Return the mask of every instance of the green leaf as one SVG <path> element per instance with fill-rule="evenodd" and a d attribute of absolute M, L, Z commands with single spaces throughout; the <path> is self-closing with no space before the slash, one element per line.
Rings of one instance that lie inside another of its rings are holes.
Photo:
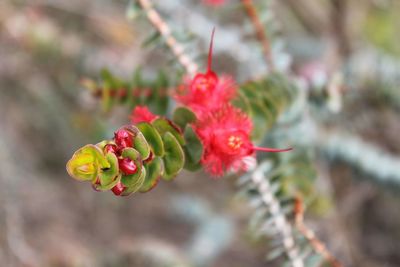
<path fill-rule="evenodd" d="M 163 138 L 165 150 L 165 156 L 163 157 L 165 174 L 164 179 L 169 181 L 183 168 L 185 159 L 183 150 L 179 143 L 172 133 L 168 132 L 164 134 Z"/>
<path fill-rule="evenodd" d="M 186 125 L 189 124 L 193 123 L 197 120 L 196 116 L 190 109 L 183 107 L 179 107 L 174 111 L 173 118 L 173 122 L 178 125 L 181 129 L 185 129 Z"/>
<path fill-rule="evenodd" d="M 125 148 L 122 152 L 121 156 L 124 158 L 128 158 L 134 161 L 135 164 L 137 168 L 137 172 L 133 174 L 129 175 L 122 175 L 121 180 L 122 184 L 127 187 L 129 188 L 130 192 L 131 193 L 138 190 L 143 183 L 144 181 L 143 172 L 144 170 L 140 153 L 135 149 L 133 148 Z"/>
<path fill-rule="evenodd" d="M 203 152 L 203 148 L 202 144 L 200 140 L 194 131 L 192 127 L 188 125 L 185 129 L 184 138 L 185 136 L 186 146 L 184 147 L 185 157 L 185 169 L 187 169 L 193 171 L 198 169 L 202 166 L 199 163 L 201 159 Z"/>
<path fill-rule="evenodd" d="M 86 145 L 74 153 L 72 157 L 68 162 L 66 167 L 67 171 L 71 177 L 77 180 L 83 181 L 88 180 L 95 180 L 98 174 L 99 168 L 109 168 L 110 164 L 105 157 L 101 149 L 94 145 Z"/>
<path fill-rule="evenodd" d="M 95 190 L 102 191 L 106 191 L 112 189 L 120 180 L 122 175 L 120 174 L 119 173 L 116 177 L 110 184 L 106 185 L 97 184 L 95 181 L 92 181 L 92 184 Z"/>
<path fill-rule="evenodd" d="M 176 139 L 179 143 L 179 144 L 183 146 L 185 143 L 184 139 L 183 138 L 181 129 L 171 121 L 164 118 L 158 118 L 152 122 L 152 124 L 157 130 L 160 134 L 162 136 L 164 136 L 165 133 L 170 132 Z"/>
<path fill-rule="evenodd" d="M 150 155 L 150 147 L 146 140 L 146 139 L 142 133 L 138 130 L 136 131 L 136 135 L 134 138 L 134 146 L 137 151 L 141 154 L 142 159 L 147 159 Z"/>
<path fill-rule="evenodd" d="M 157 130 L 150 124 L 146 122 L 143 122 L 136 125 L 137 127 L 146 139 L 152 150 L 156 157 L 157 156 L 163 156 L 164 154 L 164 145 L 161 137 Z"/>
<path fill-rule="evenodd" d="M 124 158 L 128 158 L 132 160 L 136 163 L 136 161 L 139 161 L 141 165 L 142 160 L 141 155 L 136 149 L 129 147 L 130 148 L 126 148 L 122 151 L 121 156 Z"/>
<path fill-rule="evenodd" d="M 140 169 L 137 174 L 138 174 L 136 178 L 135 176 L 135 179 L 131 179 L 130 183 L 129 181 L 129 186 L 123 191 L 122 196 L 127 196 L 139 190 L 143 184 L 145 180 L 146 174 L 146 170 L 144 166 L 142 165 Z M 123 183 L 124 175 L 121 179 L 122 183 L 125 185 L 127 185 Z"/>
<path fill-rule="evenodd" d="M 99 176 L 100 181 L 100 185 L 106 188 L 103 190 L 107 190 L 112 188 L 114 183 L 117 179 L 119 174 L 119 171 L 118 160 L 115 154 L 111 153 L 106 153 L 106 158 L 110 165 L 110 167 L 106 168 L 100 168 L 98 178 Z M 111 187 L 109 186 L 112 185 Z"/>
<path fill-rule="evenodd" d="M 155 157 L 152 161 L 144 165 L 146 169 L 146 177 L 144 182 L 141 188 L 140 187 L 140 192 L 147 192 L 154 188 L 157 184 L 159 180 L 163 173 L 163 163 L 160 157 Z"/>

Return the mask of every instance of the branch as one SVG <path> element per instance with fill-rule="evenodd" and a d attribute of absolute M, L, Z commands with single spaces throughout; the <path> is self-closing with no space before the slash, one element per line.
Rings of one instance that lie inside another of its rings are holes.
<path fill-rule="evenodd" d="M 265 32 L 264 27 L 257 13 L 257 11 L 252 0 L 241 0 L 246 12 L 252 23 L 254 28 L 255 28 L 257 38 L 261 44 L 263 49 L 264 56 L 266 60 L 266 62 L 270 70 L 274 70 L 274 65 L 272 57 L 271 47 L 270 42 Z"/>
<path fill-rule="evenodd" d="M 322 256 L 332 267 L 343 267 L 343 265 L 331 254 L 323 243 L 318 239 L 313 231 L 305 225 L 304 220 L 304 209 L 303 202 L 300 196 L 295 197 L 295 208 L 294 210 L 296 227 L 300 232 L 309 242 L 316 252 Z"/>
<path fill-rule="evenodd" d="M 296 245 L 293 236 L 293 232 L 291 226 L 284 215 L 279 200 L 275 196 L 271 187 L 269 180 L 265 178 L 264 171 L 268 167 L 267 163 L 262 163 L 253 173 L 250 178 L 252 182 L 256 185 L 263 203 L 266 205 L 273 220 L 273 223 L 277 231 L 280 233 L 285 252 L 290 261 L 292 267 L 305 267 L 304 263 L 300 255 L 299 250 Z"/>
<path fill-rule="evenodd" d="M 146 14 L 147 18 L 156 29 L 164 38 L 167 45 L 175 56 L 179 62 L 185 69 L 188 74 L 193 75 L 197 72 L 198 68 L 197 64 L 187 55 L 184 53 L 184 49 L 182 45 L 177 41 L 175 37 L 172 36 L 170 27 L 168 25 L 162 18 L 158 12 L 154 9 L 151 0 L 138 0 L 139 4 Z"/>

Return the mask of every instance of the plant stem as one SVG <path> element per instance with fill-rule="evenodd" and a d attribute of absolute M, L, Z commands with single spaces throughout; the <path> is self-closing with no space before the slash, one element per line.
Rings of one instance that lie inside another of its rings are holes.
<path fill-rule="evenodd" d="M 271 190 L 271 186 L 269 180 L 265 177 L 264 173 L 265 165 L 261 164 L 257 168 L 251 176 L 251 181 L 255 184 L 263 202 L 267 207 L 274 221 L 274 225 L 280 234 L 282 239 L 282 243 L 284 247 L 287 256 L 290 262 L 290 266 L 295 267 L 305 267 L 304 263 L 300 255 L 299 250 L 297 246 L 293 237 L 293 232 L 292 228 L 283 212 L 279 201 Z"/>
<path fill-rule="evenodd" d="M 160 15 L 153 7 L 151 0 L 138 0 L 138 2 L 146 14 L 147 18 L 156 29 L 163 37 L 167 45 L 175 56 L 180 64 L 183 66 L 188 74 L 193 76 L 197 72 L 198 68 L 197 64 L 187 55 L 184 53 L 184 49 L 182 45 L 177 41 L 175 37 L 172 36 L 170 27 L 168 25 L 163 19 Z"/>
<path fill-rule="evenodd" d="M 271 47 L 270 42 L 265 32 L 264 27 L 257 13 L 257 11 L 252 0 L 241 0 L 246 12 L 252 23 L 254 28 L 255 28 L 257 38 L 261 44 L 263 49 L 264 56 L 269 69 L 273 71 L 274 69 L 274 65 L 272 57 Z"/>
<path fill-rule="evenodd" d="M 295 199 L 295 222 L 297 228 L 301 233 L 309 242 L 316 252 L 322 256 L 332 267 L 343 267 L 343 265 L 331 254 L 323 243 L 318 239 L 313 231 L 305 225 L 304 220 L 304 208 L 302 198 L 298 196 Z"/>

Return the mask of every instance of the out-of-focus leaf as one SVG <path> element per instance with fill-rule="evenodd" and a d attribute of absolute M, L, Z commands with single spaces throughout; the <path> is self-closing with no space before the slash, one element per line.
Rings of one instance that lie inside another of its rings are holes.
<path fill-rule="evenodd" d="M 177 124 L 177 125 L 181 127 L 181 129 L 185 129 L 186 125 L 186 124 L 190 124 L 195 122 L 197 119 L 195 114 L 189 109 L 185 107 L 179 107 L 174 111 L 173 118 L 173 122 Z"/>

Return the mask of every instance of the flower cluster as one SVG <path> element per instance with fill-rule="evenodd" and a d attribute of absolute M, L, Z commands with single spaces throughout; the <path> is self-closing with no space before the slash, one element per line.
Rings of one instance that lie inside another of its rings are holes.
<path fill-rule="evenodd" d="M 103 149 L 105 154 L 110 153 L 114 154 L 118 160 L 118 165 L 119 169 L 123 175 L 132 175 L 137 173 L 139 168 L 138 167 L 134 160 L 129 157 L 123 157 L 122 153 L 124 149 L 133 147 L 133 141 L 135 137 L 133 132 L 127 129 L 122 128 L 116 131 L 115 131 L 114 135 L 113 142 L 105 145 Z M 123 193 L 126 188 L 120 180 L 115 186 L 110 189 L 115 195 L 119 196 Z M 96 184 L 100 183 L 99 177 L 97 180 L 93 187 L 96 191 Z"/>
<path fill-rule="evenodd" d="M 210 45 L 208 59 L 208 67 L 206 73 L 197 73 L 193 79 L 186 79 L 185 83 L 177 89 L 177 93 L 175 99 L 181 104 L 191 109 L 197 115 L 197 120 L 193 125 L 195 131 L 202 143 L 204 150 L 201 161 L 207 172 L 214 176 L 221 176 L 227 171 L 246 171 L 249 167 L 249 159 L 254 159 L 255 151 L 275 152 L 288 151 L 290 149 L 282 149 L 260 148 L 253 145 L 250 138 L 253 127 L 252 123 L 249 117 L 240 110 L 232 106 L 230 102 L 235 96 L 237 88 L 232 78 L 228 76 L 219 76 L 211 70 L 214 32 L 213 30 Z"/>

